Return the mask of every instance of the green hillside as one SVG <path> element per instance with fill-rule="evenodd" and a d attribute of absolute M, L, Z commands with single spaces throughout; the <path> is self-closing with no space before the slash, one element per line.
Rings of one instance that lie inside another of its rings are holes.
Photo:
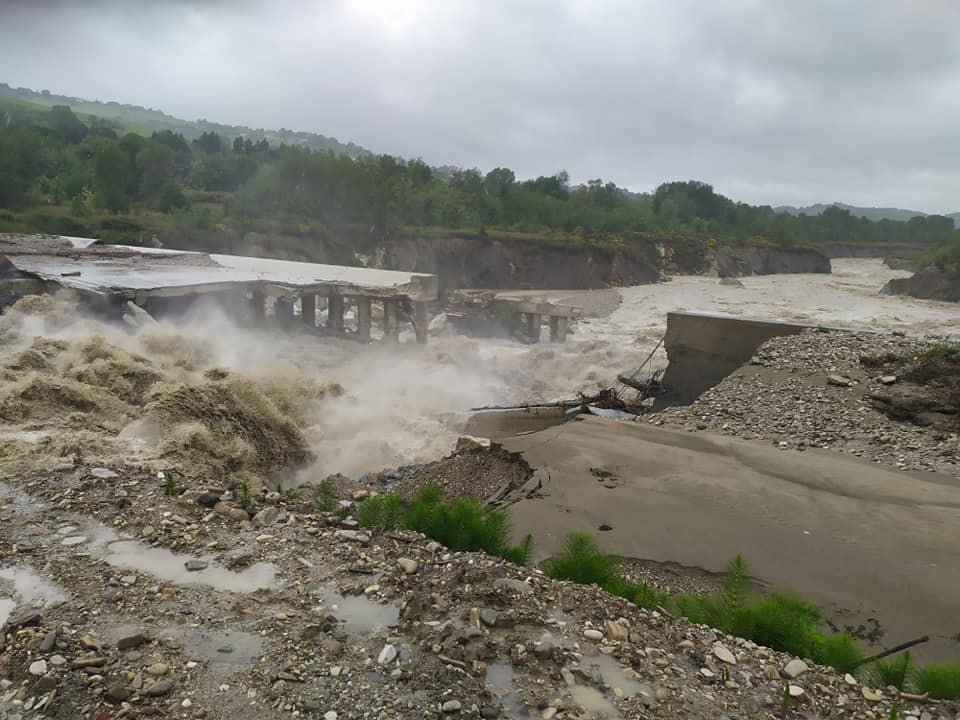
<path fill-rule="evenodd" d="M 285 129 L 277 130 L 256 129 L 213 122 L 203 119 L 192 121 L 177 118 L 158 110 L 113 102 L 92 101 L 80 98 L 52 94 L 47 91 L 37 91 L 26 88 L 15 88 L 0 82 L 0 107 L 10 107 L 10 101 L 27 110 L 57 106 L 68 106 L 85 121 L 90 116 L 101 118 L 119 130 L 149 136 L 154 132 L 169 131 L 183 135 L 187 139 L 196 139 L 205 133 L 214 132 L 230 141 L 239 136 L 256 143 L 265 138 L 272 147 L 282 144 L 316 150 L 330 150 L 355 157 L 371 154 L 369 150 L 350 142 L 344 143 L 334 138 L 314 133 L 293 131 Z"/>

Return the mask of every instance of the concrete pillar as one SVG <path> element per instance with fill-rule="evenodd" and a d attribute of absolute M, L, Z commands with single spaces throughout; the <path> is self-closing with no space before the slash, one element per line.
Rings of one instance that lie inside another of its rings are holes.
<path fill-rule="evenodd" d="M 316 296 L 313 294 L 306 294 L 301 296 L 301 318 L 304 323 L 311 327 L 316 327 Z"/>
<path fill-rule="evenodd" d="M 293 305 L 292 301 L 286 298 L 280 298 L 278 297 L 275 302 L 275 316 L 277 325 L 282 328 L 288 328 L 292 324 L 293 318 Z"/>
<path fill-rule="evenodd" d="M 330 295 L 328 299 L 328 318 L 327 325 L 329 329 L 338 332 L 344 331 L 344 298 L 340 295 Z"/>
<path fill-rule="evenodd" d="M 528 336 L 532 343 L 540 343 L 541 333 L 542 316 L 539 314 L 527 313 L 527 322 Z"/>
<path fill-rule="evenodd" d="M 561 343 L 565 342 L 567 332 L 568 320 L 567 316 L 550 316 L 550 342 Z"/>
<path fill-rule="evenodd" d="M 384 339 L 389 342 L 399 342 L 399 308 L 397 299 L 384 299 Z"/>
<path fill-rule="evenodd" d="M 417 342 L 421 344 L 427 344 L 428 340 L 429 316 L 426 302 L 419 301 L 414 303 L 414 317 L 415 331 Z"/>
<path fill-rule="evenodd" d="M 264 324 L 265 310 L 265 299 L 263 294 L 258 291 L 253 291 L 250 303 L 252 321 L 255 327 L 262 327 Z"/>
<path fill-rule="evenodd" d="M 368 297 L 357 297 L 357 321 L 358 325 L 357 334 L 358 338 L 362 340 L 369 340 L 371 336 L 372 315 L 371 310 L 371 299 Z"/>

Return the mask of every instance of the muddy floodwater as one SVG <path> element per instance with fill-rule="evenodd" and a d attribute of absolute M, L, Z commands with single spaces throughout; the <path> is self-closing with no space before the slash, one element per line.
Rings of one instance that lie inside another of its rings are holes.
<path fill-rule="evenodd" d="M 384 468 L 431 460 L 448 453 L 469 418 L 462 412 L 473 407 L 555 400 L 614 386 L 617 374 L 637 368 L 663 335 L 669 310 L 688 310 L 920 333 L 960 334 L 960 315 L 956 305 L 880 295 L 886 280 L 907 274 L 887 268 L 879 259 L 834 260 L 834 274 L 747 276 L 736 285 L 701 276 L 677 277 L 665 283 L 597 291 L 552 291 L 539 294 L 553 300 L 583 305 L 587 316 L 577 324 L 567 343 L 528 346 L 517 342 L 437 334 L 426 348 L 416 344 L 407 330 L 400 346 L 357 344 L 299 334 L 268 333 L 234 326 L 214 308 L 202 308 L 188 318 L 135 332 L 70 317 L 70 312 L 50 311 L 44 318 L 28 317 L 5 341 L 1 359 L 13 357 L 23 366 L 11 379 L 13 393 L 22 393 L 37 363 L 53 365 L 60 375 L 48 385 L 30 388 L 30 404 L 15 396 L 10 416 L 20 415 L 31 422 L 8 422 L 3 435 L 27 457 L 52 445 L 82 442 L 83 427 L 76 427 L 76 441 L 51 428 L 68 420 L 73 409 L 53 403 L 75 379 L 110 389 L 111 398 L 78 396 L 73 403 L 101 407 L 104 427 L 117 427 L 112 440 L 126 457 L 163 455 L 193 466 L 223 460 L 208 470 L 217 473 L 243 466 L 260 473 L 285 462 L 314 458 L 303 474 L 277 478 L 287 484 L 340 472 L 353 477 Z M 228 383 L 237 423 L 232 428 L 216 427 Z M 260 445 L 250 449 L 237 439 L 263 426 L 271 431 Z M 163 394 L 143 412 L 128 406 L 150 399 L 149 394 Z M 188 397 L 176 389 L 179 382 L 198 386 Z M 654 359 L 654 366 L 666 365 L 663 350 Z M 224 373 L 238 373 L 237 379 L 220 380 Z M 114 425 L 125 414 L 130 422 Z"/>

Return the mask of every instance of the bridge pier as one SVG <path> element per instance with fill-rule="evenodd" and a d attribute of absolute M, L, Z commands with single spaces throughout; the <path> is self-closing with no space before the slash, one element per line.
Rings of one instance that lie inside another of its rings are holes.
<path fill-rule="evenodd" d="M 306 294 L 301 296 L 301 318 L 304 323 L 310 327 L 316 327 L 316 295 L 312 294 Z"/>
<path fill-rule="evenodd" d="M 550 315 L 550 341 L 556 343 L 563 343 L 566 339 L 568 324 L 568 319 L 566 316 Z"/>
<path fill-rule="evenodd" d="M 372 316 L 372 303 L 370 298 L 361 296 L 356 299 L 357 307 L 357 335 L 360 340 L 367 341 L 371 340 Z"/>
<path fill-rule="evenodd" d="M 384 340 L 388 342 L 395 343 L 399 343 L 399 303 L 397 299 L 393 298 L 387 298 L 383 300 L 384 314 Z"/>
<path fill-rule="evenodd" d="M 528 336 L 532 343 L 539 343 L 541 338 L 542 315 L 538 313 L 526 313 Z"/>
<path fill-rule="evenodd" d="M 255 290 L 251 292 L 250 306 L 252 323 L 254 327 L 264 327 L 265 311 L 265 298 L 263 293 Z"/>
<path fill-rule="evenodd" d="M 418 301 L 414 303 L 414 323 L 417 342 L 421 344 L 427 344 L 429 331 L 429 316 L 427 308 L 427 303 L 422 301 Z"/>
<path fill-rule="evenodd" d="M 328 312 L 327 327 L 334 332 L 343 332 L 344 328 L 344 300 L 342 295 L 330 295 L 328 298 Z"/>
<path fill-rule="evenodd" d="M 282 328 L 288 328 L 292 325 L 293 319 L 293 303 L 290 299 L 279 297 L 275 301 L 275 316 L 276 324 Z"/>

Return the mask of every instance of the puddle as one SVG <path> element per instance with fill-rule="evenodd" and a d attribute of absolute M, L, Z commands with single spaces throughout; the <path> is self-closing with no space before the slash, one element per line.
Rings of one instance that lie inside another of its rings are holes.
<path fill-rule="evenodd" d="M 381 604 L 364 595 L 346 596 L 328 590 L 321 595 L 322 601 L 329 611 L 340 621 L 343 628 L 347 633 L 368 637 L 398 623 L 399 609 L 395 604 Z"/>
<path fill-rule="evenodd" d="M 491 694 L 499 699 L 508 717 L 529 717 L 529 712 L 517 692 L 514 682 L 515 673 L 511 665 L 499 662 L 488 664 L 484 684 Z"/>
<path fill-rule="evenodd" d="M 70 597 L 54 583 L 42 577 L 31 568 L 26 566 L 11 566 L 0 568 L 0 587 L 12 585 L 12 597 L 6 597 L 0 598 L 0 628 L 4 625 L 16 607 L 20 605 L 35 607 L 52 607 L 67 601 Z M 0 590 L 4 595 L 9 591 Z"/>
<path fill-rule="evenodd" d="M 104 560 L 112 566 L 146 573 L 163 580 L 181 585 L 204 585 L 224 592 L 247 593 L 272 587 L 276 579 L 276 568 L 270 563 L 257 563 L 240 572 L 233 572 L 221 566 L 211 563 L 203 570 L 193 572 L 186 570 L 185 563 L 194 557 L 174 553 L 166 549 L 148 547 L 136 540 L 117 540 L 106 544 Z"/>
<path fill-rule="evenodd" d="M 186 656 L 193 661 L 205 663 L 213 670 L 228 673 L 237 672 L 258 662 L 268 647 L 268 643 L 261 636 L 239 631 L 218 633 L 206 631 L 201 628 L 176 627 L 164 630 L 160 636 L 164 638 L 172 638 L 180 642 Z"/>
<path fill-rule="evenodd" d="M 571 695 L 576 703 L 583 707 L 588 713 L 597 713 L 604 717 L 614 720 L 623 720 L 619 712 L 614 706 L 601 692 L 594 688 L 583 685 L 578 685 L 569 689 Z"/>
<path fill-rule="evenodd" d="M 35 500 L 27 494 L 3 482 L 0 482 L 0 507 L 5 507 L 5 509 L 14 511 L 21 516 L 31 517 L 36 515 L 47 506 L 42 503 Z"/>
<path fill-rule="evenodd" d="M 611 688 L 611 692 L 615 689 L 620 689 L 624 698 L 639 695 L 653 697 L 654 692 L 652 687 L 637 680 L 631 676 L 632 670 L 621 665 L 612 658 L 603 654 L 593 657 L 585 658 L 580 662 L 580 667 L 589 670 L 597 669 L 602 677 L 603 683 Z"/>
<path fill-rule="evenodd" d="M 4 627 L 6 623 L 16 606 L 16 602 L 11 599 L 0 598 L 0 628 Z"/>

